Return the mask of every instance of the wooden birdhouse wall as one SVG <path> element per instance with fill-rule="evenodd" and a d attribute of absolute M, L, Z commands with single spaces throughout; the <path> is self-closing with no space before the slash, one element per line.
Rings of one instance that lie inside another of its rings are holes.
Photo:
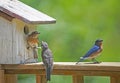
<path fill-rule="evenodd" d="M 16 64 L 25 63 L 36 62 L 35 58 L 37 59 L 37 55 L 36 58 L 33 53 L 33 48 L 31 49 L 27 49 L 27 39 L 26 39 L 28 35 L 32 32 L 36 30 L 36 25 L 41 24 L 51 24 L 56 22 L 57 21 L 53 18 L 31 7 L 23 3 L 18 0 L 0 0 L 0 64 Z M 28 28 L 25 28 L 26 27 Z"/>
<path fill-rule="evenodd" d="M 0 60 L 0 64 L 17 64 L 31 62 L 35 62 L 34 58 L 33 57 L 33 52 L 32 50 L 28 50 L 27 47 L 26 37 L 27 37 L 30 32 L 31 34 L 31 32 L 36 30 L 36 29 L 35 25 L 32 25 L 24 23 L 24 22 L 17 19 L 13 19 L 13 21 L 11 21 L 11 22 L 1 17 L 0 18 L 0 58 L 1 56 Z M 24 28 L 27 27 L 28 33 L 26 33 Z"/>

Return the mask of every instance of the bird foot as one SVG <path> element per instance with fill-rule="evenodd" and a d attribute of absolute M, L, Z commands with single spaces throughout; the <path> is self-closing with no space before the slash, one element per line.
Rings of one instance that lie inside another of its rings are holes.
<path fill-rule="evenodd" d="M 102 62 L 97 62 L 99 61 L 95 62 L 92 63 L 96 64 L 100 64 Z"/>
<path fill-rule="evenodd" d="M 78 64 L 80 62 L 75 63 Z"/>

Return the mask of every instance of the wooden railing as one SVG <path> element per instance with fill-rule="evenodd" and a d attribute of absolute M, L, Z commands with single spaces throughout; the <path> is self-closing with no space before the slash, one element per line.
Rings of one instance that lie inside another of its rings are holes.
<path fill-rule="evenodd" d="M 53 70 L 52 75 L 71 75 L 73 79 L 73 83 L 84 83 L 84 76 L 109 76 L 110 78 L 110 83 L 120 83 L 120 62 L 103 62 L 99 64 L 95 64 L 87 63 L 86 62 L 80 63 L 76 65 L 75 62 L 56 62 L 55 61 Z M 45 76 L 45 72 L 44 65 L 41 63 L 32 63 L 30 64 L 17 64 L 19 65 L 13 64 L 8 64 L 0 65 L 0 83 L 17 83 L 17 74 L 35 74 L 36 76 L 36 83 L 46 83 Z"/>

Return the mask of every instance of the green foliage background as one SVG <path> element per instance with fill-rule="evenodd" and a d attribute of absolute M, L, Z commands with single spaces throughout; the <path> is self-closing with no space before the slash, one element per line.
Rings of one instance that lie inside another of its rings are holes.
<path fill-rule="evenodd" d="M 38 29 L 41 33 L 38 39 L 48 42 L 50 48 L 53 52 L 54 57 L 54 61 L 66 62 L 67 61 L 74 62 L 78 60 L 80 56 L 84 55 L 86 52 L 93 44 L 96 39 L 100 38 L 104 40 L 104 49 L 100 57 L 98 57 L 98 60 L 105 62 L 110 62 L 114 61 L 115 62 L 119 62 L 120 60 L 120 51 L 119 53 L 120 45 L 120 36 L 119 38 L 120 32 L 120 7 L 119 5 L 120 1 L 118 0 L 19 0 L 30 6 L 40 11 L 45 13 L 50 16 L 56 19 L 56 24 L 38 25 Z M 69 76 L 66 77 L 56 76 L 51 77 L 53 78 L 51 82 L 49 83 L 61 83 L 62 79 L 66 79 L 66 82 L 62 82 L 63 83 L 72 83 Z M 85 77 L 86 83 L 95 83 L 99 83 L 98 79 L 102 80 L 100 78 L 94 77 Z M 101 83 L 107 83 L 109 78 L 105 77 L 103 82 Z M 19 77 L 20 81 L 22 80 Z M 21 83 L 23 82 L 18 82 Z"/>

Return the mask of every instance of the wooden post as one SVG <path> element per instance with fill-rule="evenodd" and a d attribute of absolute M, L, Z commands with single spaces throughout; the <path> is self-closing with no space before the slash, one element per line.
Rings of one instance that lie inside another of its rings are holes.
<path fill-rule="evenodd" d="M 84 77 L 81 75 L 73 75 L 73 83 L 84 83 Z"/>
<path fill-rule="evenodd" d="M 15 74 L 5 74 L 5 83 L 17 83 L 17 75 Z"/>
<path fill-rule="evenodd" d="M 0 70 L 0 83 L 5 83 L 4 78 L 4 70 Z"/>
<path fill-rule="evenodd" d="M 45 75 L 41 75 L 37 74 L 36 77 L 36 83 L 47 83 Z"/>
<path fill-rule="evenodd" d="M 120 83 L 120 77 L 118 76 L 111 76 L 110 79 L 110 83 Z"/>

